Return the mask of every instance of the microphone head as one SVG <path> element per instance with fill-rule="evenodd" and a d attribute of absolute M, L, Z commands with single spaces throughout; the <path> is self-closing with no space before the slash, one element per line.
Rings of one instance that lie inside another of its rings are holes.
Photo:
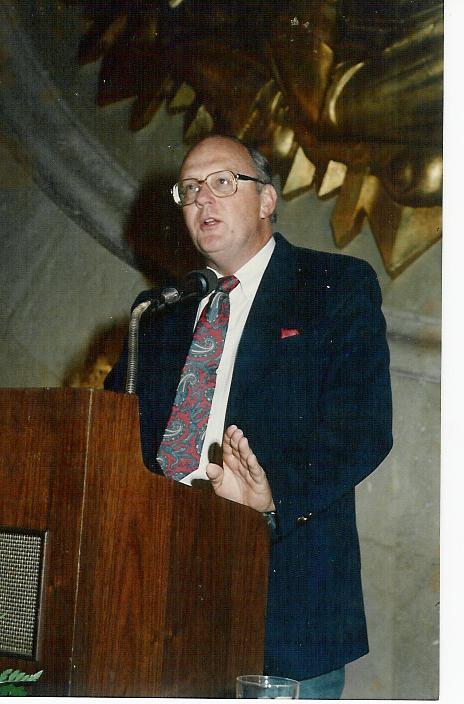
<path fill-rule="evenodd" d="M 210 268 L 203 268 L 205 269 L 192 271 L 187 274 L 183 283 L 182 292 L 182 297 L 192 296 L 196 296 L 200 299 L 206 296 L 216 288 L 218 281 L 217 275 Z"/>

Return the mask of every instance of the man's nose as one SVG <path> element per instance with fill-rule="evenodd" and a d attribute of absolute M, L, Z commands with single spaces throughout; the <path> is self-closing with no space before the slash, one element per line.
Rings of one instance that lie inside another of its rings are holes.
<path fill-rule="evenodd" d="M 213 201 L 214 197 L 212 192 L 205 181 L 199 184 L 199 189 L 196 195 L 195 202 L 197 205 L 202 206 Z"/>

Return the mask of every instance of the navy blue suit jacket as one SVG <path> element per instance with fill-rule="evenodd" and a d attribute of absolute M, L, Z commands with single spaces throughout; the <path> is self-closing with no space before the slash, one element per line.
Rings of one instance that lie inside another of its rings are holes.
<path fill-rule="evenodd" d="M 355 513 L 355 486 L 379 465 L 391 448 L 391 400 L 388 351 L 378 283 L 372 268 L 361 260 L 294 247 L 276 233 L 276 247 L 258 289 L 238 348 L 224 426 L 235 423 L 243 430 L 269 479 L 279 521 L 271 546 L 265 652 L 265 672 L 303 680 L 336 669 L 368 652 L 360 570 L 360 558 Z M 142 448 L 145 464 L 155 472 L 161 472 L 155 458 L 170 412 L 181 372 L 190 344 L 197 306 L 186 302 L 159 317 L 145 317 L 140 332 L 137 394 L 140 400 Z M 125 382 L 126 351 L 106 380 L 106 388 L 123 391 Z M 298 334 L 282 338 L 282 330 L 297 330 Z M 150 298 L 150 291 L 136 299 Z"/>

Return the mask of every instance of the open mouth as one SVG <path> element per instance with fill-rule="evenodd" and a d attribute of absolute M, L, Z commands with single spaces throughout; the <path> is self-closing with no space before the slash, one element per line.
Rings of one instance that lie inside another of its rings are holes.
<path fill-rule="evenodd" d="M 208 228 L 213 226 L 217 224 L 219 221 L 212 217 L 207 217 L 209 218 L 204 218 L 201 222 L 201 226 L 204 227 Z"/>

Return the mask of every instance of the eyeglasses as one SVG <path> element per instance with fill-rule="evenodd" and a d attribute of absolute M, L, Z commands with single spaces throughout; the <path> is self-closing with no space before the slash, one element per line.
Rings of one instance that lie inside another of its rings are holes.
<path fill-rule="evenodd" d="M 182 179 L 172 187 L 171 192 L 175 203 L 181 207 L 192 204 L 196 199 L 198 193 L 203 183 L 206 183 L 209 189 L 215 196 L 223 198 L 233 195 L 237 190 L 239 180 L 256 182 L 264 185 L 266 182 L 254 177 L 241 174 L 235 174 L 227 169 L 209 174 L 206 178 L 201 180 L 193 178 Z"/>

